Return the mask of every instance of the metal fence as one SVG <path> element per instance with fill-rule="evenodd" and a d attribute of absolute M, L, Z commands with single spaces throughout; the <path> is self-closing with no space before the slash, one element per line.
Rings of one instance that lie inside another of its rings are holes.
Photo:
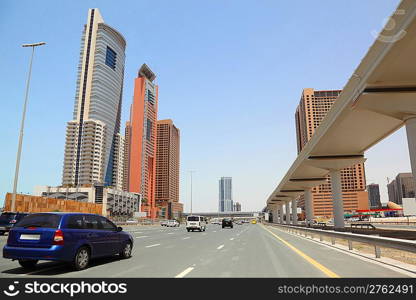
<path fill-rule="evenodd" d="M 409 252 L 416 253 L 416 241 L 375 236 L 342 232 L 331 231 L 325 230 L 306 228 L 294 226 L 286 225 L 274 224 L 270 224 L 270 225 L 281 228 L 293 234 L 302 235 L 306 237 L 310 237 L 313 239 L 318 238 L 322 242 L 324 237 L 331 237 L 331 244 L 335 245 L 337 239 L 347 240 L 349 250 L 353 250 L 353 242 L 357 242 L 366 244 L 374 246 L 374 253 L 376 258 L 381 258 L 381 247 L 395 249 Z"/>

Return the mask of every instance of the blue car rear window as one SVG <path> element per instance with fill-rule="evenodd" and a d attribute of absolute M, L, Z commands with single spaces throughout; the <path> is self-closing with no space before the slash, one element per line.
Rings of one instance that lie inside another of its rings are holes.
<path fill-rule="evenodd" d="M 14 226 L 19 227 L 32 227 L 51 228 L 57 228 L 59 224 L 61 219 L 61 215 L 51 214 L 33 214 L 27 216 L 20 221 Z"/>
<path fill-rule="evenodd" d="M 0 216 L 0 222 L 3 221 L 7 221 L 7 222 L 11 220 L 13 220 L 16 215 L 16 213 L 2 213 Z"/>

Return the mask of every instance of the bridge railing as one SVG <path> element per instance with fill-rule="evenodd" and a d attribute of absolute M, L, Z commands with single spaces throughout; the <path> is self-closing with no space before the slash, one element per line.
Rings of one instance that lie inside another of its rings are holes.
<path fill-rule="evenodd" d="M 348 240 L 348 247 L 351 252 L 353 249 L 353 242 L 357 242 L 374 246 L 374 253 L 376 258 L 381 258 L 381 247 L 395 249 L 409 252 L 416 253 L 416 241 L 376 236 L 357 234 L 346 232 L 341 232 L 307 228 L 300 227 L 287 225 L 277 224 L 269 224 L 282 229 L 290 233 L 301 235 L 314 239 L 318 237 L 320 242 L 323 242 L 323 237 L 331 237 L 331 244 L 335 245 L 337 239 L 342 240 Z"/>

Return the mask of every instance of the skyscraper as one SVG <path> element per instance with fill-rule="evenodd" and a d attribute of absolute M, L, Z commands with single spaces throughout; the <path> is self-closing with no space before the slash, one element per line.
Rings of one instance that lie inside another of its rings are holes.
<path fill-rule="evenodd" d="M 311 88 L 307 88 L 303 90 L 300 101 L 295 114 L 298 154 L 312 137 L 316 129 L 320 124 L 341 92 L 341 90 L 315 91 Z M 343 194 L 344 210 L 349 211 L 360 209 L 368 209 L 368 196 L 366 190 L 364 164 L 357 164 L 357 165 L 341 170 L 341 181 Z M 315 216 L 331 217 L 333 213 L 333 204 L 332 199 L 330 177 L 327 175 L 327 183 L 321 185 L 312 189 L 313 212 Z M 299 206 L 304 208 L 304 202 L 303 197 L 300 197 Z"/>
<path fill-rule="evenodd" d="M 160 217 L 172 219 L 173 218 L 178 218 L 183 211 L 183 207 L 181 203 L 179 203 L 179 168 L 180 164 L 179 160 L 180 154 L 180 130 L 173 124 L 172 120 L 159 120 L 157 124 L 156 173 L 155 182 L 156 188 L 155 195 L 156 205 L 160 210 Z"/>
<path fill-rule="evenodd" d="M 415 198 L 416 190 L 416 185 L 412 173 L 399 173 L 394 180 L 387 185 L 389 198 L 389 201 L 393 202 L 397 204 L 402 205 L 402 198 Z"/>
<path fill-rule="evenodd" d="M 238 202 L 236 202 L 233 206 L 233 211 L 238 212 L 242 211 L 241 210 L 241 204 Z"/>
<path fill-rule="evenodd" d="M 78 186 L 98 183 L 108 185 L 121 185 L 115 177 L 114 164 L 120 164 L 114 161 L 114 155 L 122 150 L 117 148 L 121 144 L 119 135 L 124 72 L 125 52 L 126 42 L 122 35 L 113 28 L 105 24 L 103 19 L 98 9 L 89 9 L 87 23 L 84 27 L 81 42 L 80 58 L 78 68 L 77 84 L 74 107 L 73 120 L 67 123 L 66 140 L 62 184 Z"/>
<path fill-rule="evenodd" d="M 377 184 L 371 184 L 367 185 L 367 190 L 368 194 L 369 202 L 370 209 L 377 209 L 381 208 L 380 194 L 379 189 L 379 185 Z"/>
<path fill-rule="evenodd" d="M 233 211 L 232 189 L 232 178 L 230 177 L 222 177 L 219 181 L 219 212 L 229 212 Z"/>
<path fill-rule="evenodd" d="M 156 76 L 146 64 L 143 64 L 138 72 L 138 76 L 135 80 L 133 102 L 131 106 L 130 119 L 126 124 L 125 141 L 125 154 L 124 189 L 128 191 L 142 194 L 143 200 L 142 211 L 147 212 L 149 218 L 155 218 L 156 214 L 155 197 L 156 151 L 156 127 L 158 103 L 158 86 L 153 82 Z"/>

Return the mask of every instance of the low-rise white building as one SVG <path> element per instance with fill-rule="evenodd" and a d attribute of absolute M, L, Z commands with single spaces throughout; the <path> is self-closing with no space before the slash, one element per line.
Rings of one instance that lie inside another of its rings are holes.
<path fill-rule="evenodd" d="M 128 192 L 107 187 L 99 184 L 97 184 L 87 187 L 66 187 L 36 186 L 34 190 L 34 196 L 40 196 L 68 200 L 73 200 L 101 204 L 103 205 L 102 214 L 106 216 L 127 216 L 131 217 L 135 215 L 140 215 L 141 200 L 142 200 L 141 194 Z"/>

